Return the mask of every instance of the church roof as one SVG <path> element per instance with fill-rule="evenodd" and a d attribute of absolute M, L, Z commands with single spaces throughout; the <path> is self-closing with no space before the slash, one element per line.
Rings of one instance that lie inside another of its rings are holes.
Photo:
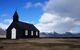
<path fill-rule="evenodd" d="M 40 31 L 32 24 L 23 22 L 20 21 L 16 22 L 15 26 L 16 24 L 17 28 L 30 30 L 35 30 Z"/>

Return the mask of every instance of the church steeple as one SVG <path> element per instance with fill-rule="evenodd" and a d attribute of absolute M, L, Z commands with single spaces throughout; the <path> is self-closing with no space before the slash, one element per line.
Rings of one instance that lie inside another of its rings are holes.
<path fill-rule="evenodd" d="M 13 16 L 13 22 L 18 22 L 19 18 L 17 11 L 16 10 Z"/>

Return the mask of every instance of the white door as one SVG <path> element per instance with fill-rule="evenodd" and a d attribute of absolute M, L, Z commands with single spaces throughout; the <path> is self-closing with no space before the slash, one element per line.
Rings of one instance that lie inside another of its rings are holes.
<path fill-rule="evenodd" d="M 16 39 L 16 29 L 14 27 L 12 30 L 11 39 Z"/>

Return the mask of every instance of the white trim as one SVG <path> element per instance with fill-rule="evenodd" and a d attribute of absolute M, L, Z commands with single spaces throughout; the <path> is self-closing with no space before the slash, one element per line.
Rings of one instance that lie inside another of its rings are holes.
<path fill-rule="evenodd" d="M 11 39 L 16 39 L 16 29 L 14 27 L 11 31 Z"/>

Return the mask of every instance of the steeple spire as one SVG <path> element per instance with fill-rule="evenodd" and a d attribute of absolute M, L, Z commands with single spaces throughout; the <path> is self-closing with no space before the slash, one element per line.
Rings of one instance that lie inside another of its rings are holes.
<path fill-rule="evenodd" d="M 16 10 L 13 16 L 13 22 L 18 22 L 19 18 L 17 11 Z"/>

